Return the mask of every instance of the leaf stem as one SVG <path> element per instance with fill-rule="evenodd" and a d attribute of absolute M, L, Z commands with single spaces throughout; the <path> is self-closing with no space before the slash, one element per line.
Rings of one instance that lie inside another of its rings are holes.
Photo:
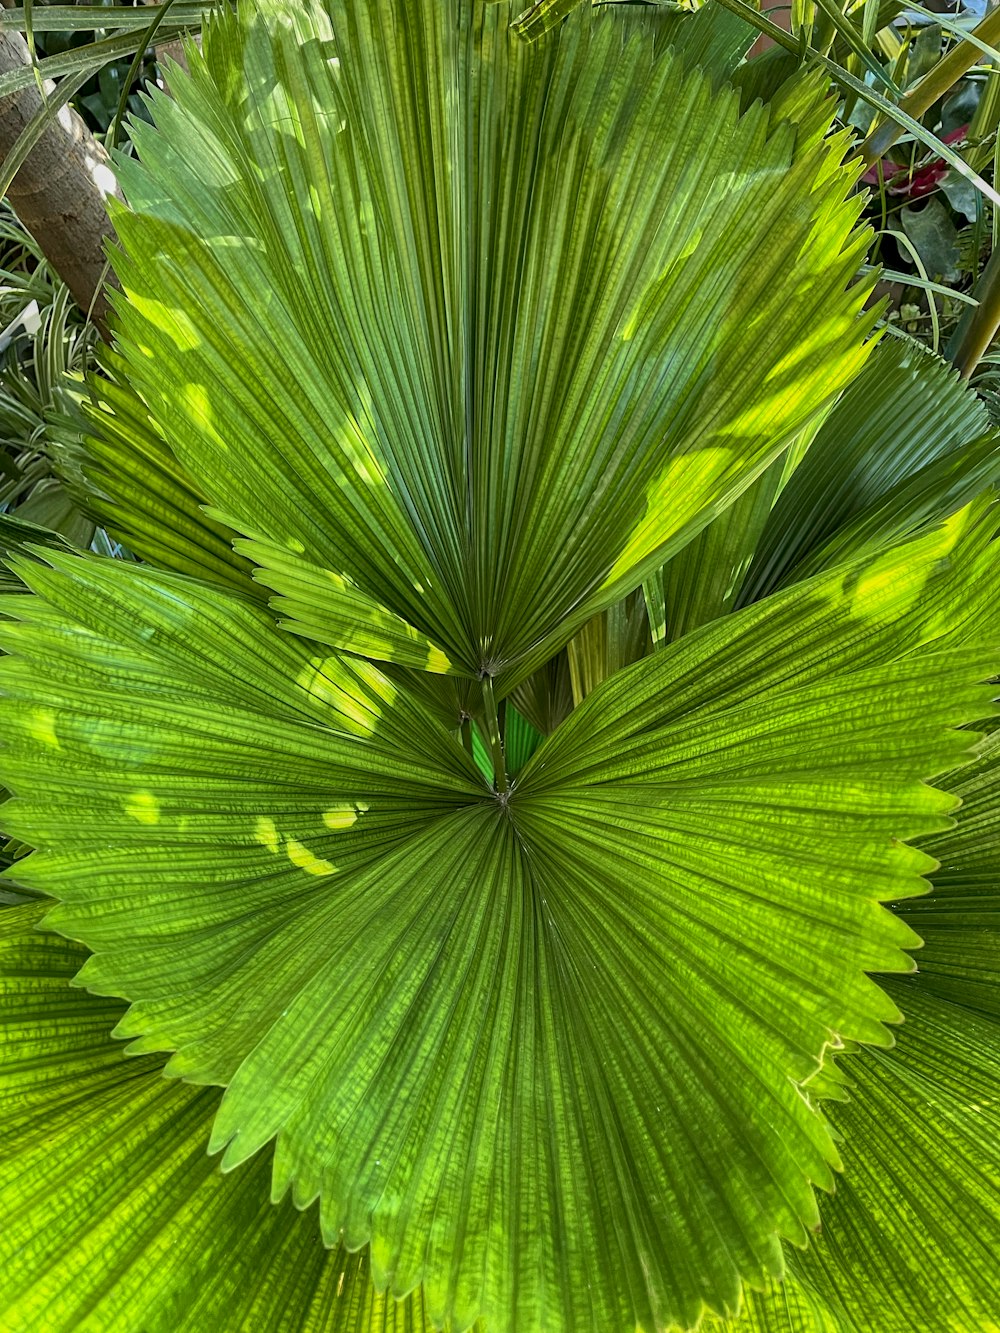
<path fill-rule="evenodd" d="M 954 332 L 947 348 L 947 354 L 963 378 L 968 380 L 988 349 L 1000 326 L 1000 249 L 995 247 L 974 289 L 978 304 L 966 311 Z"/>
<path fill-rule="evenodd" d="M 483 673 L 482 682 L 485 721 L 488 734 L 494 770 L 495 786 L 499 795 L 504 796 L 509 790 L 498 712 L 495 697 L 492 676 Z"/>

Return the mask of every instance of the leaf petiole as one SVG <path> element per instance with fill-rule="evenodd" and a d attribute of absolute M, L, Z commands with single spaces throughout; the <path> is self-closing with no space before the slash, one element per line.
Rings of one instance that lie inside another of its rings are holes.
<path fill-rule="evenodd" d="M 484 673 L 481 678 L 482 682 L 484 709 L 484 718 L 488 736 L 494 771 L 495 788 L 499 797 L 505 797 L 509 791 L 499 719 L 493 684 L 492 676 Z"/>

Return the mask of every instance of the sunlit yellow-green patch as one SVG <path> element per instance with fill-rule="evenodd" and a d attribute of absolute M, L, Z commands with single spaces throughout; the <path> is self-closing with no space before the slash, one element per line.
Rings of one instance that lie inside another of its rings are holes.
<path fill-rule="evenodd" d="M 192 419 L 207 427 L 212 421 L 212 411 L 209 393 L 204 384 L 188 381 L 181 388 L 181 395 L 190 412 Z"/>
<path fill-rule="evenodd" d="M 911 571 L 901 575 L 898 562 L 890 552 L 857 574 L 850 587 L 852 614 L 870 618 L 878 616 L 887 602 L 898 605 L 904 597 L 907 608 L 919 606 L 928 578 L 928 569 L 917 561 Z M 944 536 L 944 548 L 938 562 L 938 568 L 945 571 L 951 561 L 951 555 L 962 539 L 981 519 L 981 509 L 971 506 L 959 511 L 941 524 Z M 947 628 L 950 612 L 946 610 L 928 621 L 925 633 L 933 638 Z"/>
<path fill-rule="evenodd" d="M 198 348 L 201 342 L 201 336 L 191 317 L 184 310 L 169 307 L 161 300 L 137 293 L 132 298 L 150 324 L 168 337 L 179 353 L 189 352 Z"/>
<path fill-rule="evenodd" d="M 359 802 L 353 804 L 333 807 L 324 812 L 323 821 L 326 827 L 334 832 L 352 827 L 357 821 L 360 815 L 369 808 L 367 803 Z"/>
<path fill-rule="evenodd" d="M 125 812 L 139 822 L 148 825 L 154 825 L 160 822 L 160 808 L 158 800 L 152 792 L 145 791 L 136 793 L 128 798 L 125 803 Z"/>
<path fill-rule="evenodd" d="M 281 837 L 272 818 L 262 816 L 257 819 L 254 832 L 255 840 L 276 855 L 280 851 Z"/>
<path fill-rule="evenodd" d="M 47 709 L 34 709 L 28 716 L 28 727 L 32 736 L 43 743 L 56 749 L 61 748 L 55 727 L 56 717 L 54 711 Z"/>
<path fill-rule="evenodd" d="M 662 472 L 648 489 L 645 515 L 607 576 L 606 585 L 611 585 L 646 557 L 653 553 L 669 537 L 678 533 L 704 509 L 704 493 L 715 484 L 732 462 L 732 450 L 721 447 L 709 447 L 673 457 L 667 461 Z M 664 525 L 663 517 L 666 512 L 670 514 L 670 530 Z"/>
<path fill-rule="evenodd" d="M 310 874 L 319 876 L 333 874 L 336 868 L 333 863 L 318 857 L 307 847 L 296 839 L 288 838 L 285 844 L 285 849 L 289 858 L 294 865 Z"/>

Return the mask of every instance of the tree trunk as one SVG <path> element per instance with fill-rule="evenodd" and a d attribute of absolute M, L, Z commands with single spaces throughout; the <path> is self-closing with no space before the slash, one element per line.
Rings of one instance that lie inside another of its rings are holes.
<path fill-rule="evenodd" d="M 107 279 L 104 240 L 114 234 L 104 203 L 108 195 L 121 195 L 107 154 L 75 112 L 64 106 L 53 119 L 19 171 L 7 195 L 21 221 L 34 238 L 59 277 L 67 284 L 74 299 L 105 333 L 108 307 L 103 285 Z M 0 160 L 11 150 L 23 128 L 42 106 L 42 98 L 34 85 L 0 102 Z M 4 73 L 30 64 L 29 48 L 20 34 L 4 30 L 0 34 L 0 72 Z"/>

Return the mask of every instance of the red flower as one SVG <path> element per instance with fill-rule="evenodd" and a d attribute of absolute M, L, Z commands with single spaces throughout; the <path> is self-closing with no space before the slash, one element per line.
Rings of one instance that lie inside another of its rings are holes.
<path fill-rule="evenodd" d="M 863 183 L 878 187 L 880 164 L 887 194 L 920 198 L 933 192 L 950 168 L 941 157 L 930 154 L 913 168 L 884 159 L 871 165 L 860 178 Z M 950 144 L 963 139 L 970 127 L 966 124 L 941 137 L 943 143 Z"/>

